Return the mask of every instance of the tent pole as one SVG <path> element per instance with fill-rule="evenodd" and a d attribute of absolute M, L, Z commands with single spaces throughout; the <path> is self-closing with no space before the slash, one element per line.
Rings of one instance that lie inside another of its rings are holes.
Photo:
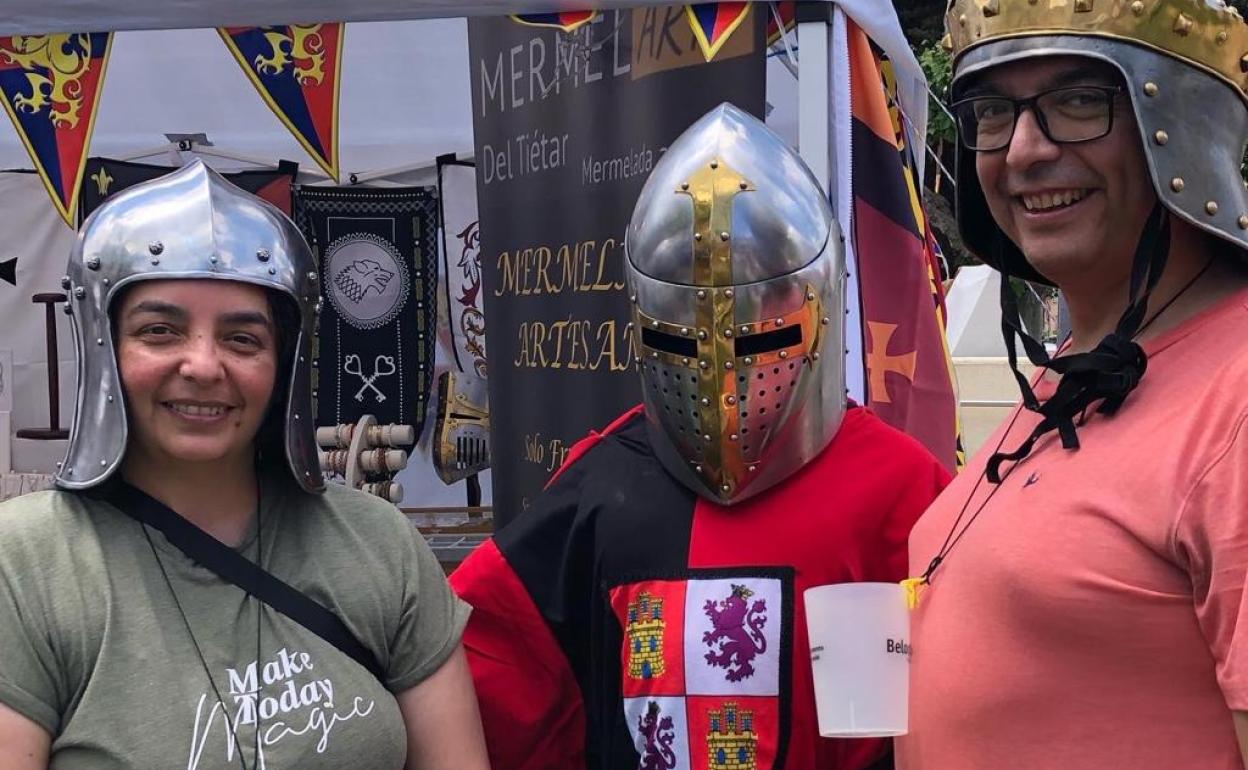
<path fill-rule="evenodd" d="M 831 194 L 832 172 L 829 139 L 831 134 L 829 101 L 831 97 L 829 58 L 829 33 L 834 3 L 798 3 L 796 13 L 799 48 L 802 54 L 798 58 L 798 142 L 799 154 L 823 186 L 825 193 Z"/>

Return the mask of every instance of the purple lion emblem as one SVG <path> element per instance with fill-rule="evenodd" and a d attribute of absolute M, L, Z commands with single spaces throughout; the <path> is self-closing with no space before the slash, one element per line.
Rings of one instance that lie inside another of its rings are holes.
<path fill-rule="evenodd" d="M 672 746 L 675 736 L 672 717 L 666 716 L 659 718 L 660 707 L 656 701 L 649 701 L 646 714 L 639 719 L 638 730 L 645 743 L 638 770 L 671 770 L 676 766 L 677 758 Z"/>
<path fill-rule="evenodd" d="M 762 631 L 767 621 L 765 600 L 760 599 L 749 605 L 746 601 L 755 593 L 744 585 L 733 584 L 730 596 L 719 602 L 708 600 L 704 606 L 704 612 L 711 621 L 713 629 L 704 633 L 702 642 L 713 649 L 705 654 L 706 661 L 714 666 L 728 669 L 726 677 L 729 682 L 740 681 L 753 675 L 755 671 L 752 661 L 758 655 L 766 652 L 766 638 Z"/>

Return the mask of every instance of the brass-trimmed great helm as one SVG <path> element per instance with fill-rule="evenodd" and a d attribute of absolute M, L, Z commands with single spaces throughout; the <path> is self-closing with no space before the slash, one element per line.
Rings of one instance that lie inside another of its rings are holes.
<path fill-rule="evenodd" d="M 83 224 L 70 258 L 63 286 L 71 295 L 69 303 L 78 362 L 76 405 L 66 458 L 56 476 L 58 487 L 83 490 L 104 482 L 120 466 L 128 441 L 128 423 L 109 310 L 121 290 L 135 282 L 154 279 L 213 279 L 251 283 L 290 298 L 298 309 L 300 329 L 288 349 L 293 360 L 279 362 L 279 370 L 291 373 L 273 407 L 284 405 L 284 454 L 296 482 L 307 492 L 320 492 L 324 487 L 314 440 L 311 350 L 319 308 L 319 291 L 315 260 L 306 242 L 292 222 L 278 208 L 234 186 L 197 159 L 182 169 L 118 193 L 98 208 Z"/>
<path fill-rule="evenodd" d="M 995 66 L 1032 57 L 1066 55 L 1094 58 L 1113 66 L 1122 74 L 1133 108 L 1153 185 L 1161 203 L 1174 215 L 1244 250 L 1248 248 L 1248 195 L 1239 172 L 1248 136 L 1248 27 L 1237 11 L 1220 0 L 951 0 L 946 19 L 949 35 L 945 42 L 954 55 L 953 100 L 960 98 L 973 76 Z M 975 169 L 975 153 L 958 146 L 956 213 L 963 240 L 978 256 L 999 269 L 1026 279 L 1049 282 L 1032 268 L 991 218 Z M 1001 247 L 999 260 L 993 245 L 998 239 Z"/>
<path fill-rule="evenodd" d="M 734 504 L 779 482 L 813 459 L 834 437 L 845 411 L 844 367 L 842 363 L 845 272 L 842 242 L 831 208 L 820 184 L 788 145 L 756 118 L 725 102 L 698 120 L 670 146 L 645 183 L 627 231 L 625 252 L 649 432 L 658 458 L 675 477 L 700 495 L 721 504 Z"/>

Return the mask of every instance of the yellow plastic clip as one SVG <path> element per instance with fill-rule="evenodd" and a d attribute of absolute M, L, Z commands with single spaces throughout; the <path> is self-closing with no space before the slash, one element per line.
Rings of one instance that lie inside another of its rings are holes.
<path fill-rule="evenodd" d="M 900 583 L 905 592 L 908 609 L 913 610 L 917 608 L 922 593 L 926 587 L 926 580 L 922 577 L 903 579 Z"/>

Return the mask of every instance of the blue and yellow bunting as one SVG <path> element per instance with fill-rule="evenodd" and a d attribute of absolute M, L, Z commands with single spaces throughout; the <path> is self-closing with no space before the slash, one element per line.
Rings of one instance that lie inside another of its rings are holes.
<path fill-rule="evenodd" d="M 344 31 L 344 23 L 323 23 L 306 25 L 282 25 L 258 27 L 225 27 L 217 29 L 230 51 L 266 103 L 323 170 L 337 181 L 339 174 L 338 135 L 338 113 Z"/>
<path fill-rule="evenodd" d="M 71 228 L 75 226 L 74 217 L 112 40 L 112 33 L 68 33 L 61 34 L 0 37 L 0 96 L 13 123 L 59 213 Z"/>
<path fill-rule="evenodd" d="M 747 2 L 722 2 L 685 5 L 686 15 L 706 61 L 711 61 L 748 15 L 751 3 Z"/>
<path fill-rule="evenodd" d="M 546 13 L 512 14 L 511 17 L 515 22 L 529 26 L 556 28 L 569 33 L 590 22 L 599 12 L 591 10 L 575 11 Z"/>

